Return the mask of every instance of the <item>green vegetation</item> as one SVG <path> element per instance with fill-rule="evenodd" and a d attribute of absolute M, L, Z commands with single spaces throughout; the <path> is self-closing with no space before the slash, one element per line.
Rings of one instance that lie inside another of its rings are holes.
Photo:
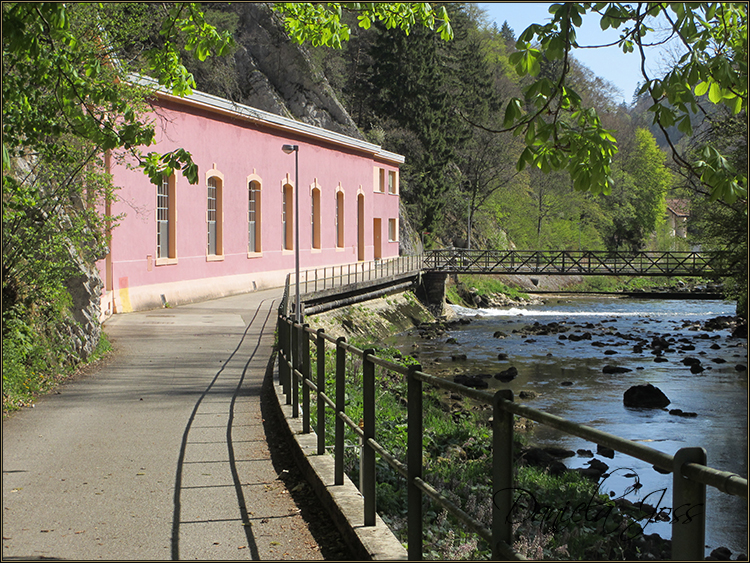
<path fill-rule="evenodd" d="M 529 295 L 515 288 L 507 285 L 493 276 L 473 275 L 459 275 L 457 284 L 453 283 L 447 284 L 446 289 L 446 298 L 450 303 L 468 307 L 474 307 L 474 303 L 470 302 L 468 291 L 484 297 L 500 294 L 504 295 L 513 300 L 529 300 Z"/>
<path fill-rule="evenodd" d="M 11 320 L 11 335 L 3 346 L 3 416 L 15 411 L 22 407 L 33 405 L 34 398 L 49 392 L 75 374 L 85 365 L 91 365 L 107 355 L 113 349 L 106 335 L 102 333 L 95 350 L 84 362 L 78 362 L 69 348 L 69 343 L 58 334 L 35 335 L 35 339 L 30 339 L 28 334 L 12 334 L 13 330 L 28 331 L 27 325 L 23 323 L 16 324 Z"/>
<path fill-rule="evenodd" d="M 607 496 L 598 493 L 596 484 L 572 471 L 557 477 L 535 467 L 517 466 L 514 497 L 514 547 L 526 557 L 540 559 L 625 559 L 629 538 L 639 534 L 640 527 L 622 515 Z M 435 390 L 425 386 L 423 418 L 423 448 L 424 478 L 450 500 L 490 528 L 492 515 L 491 458 L 491 428 L 488 422 L 489 410 L 466 405 L 459 410 L 451 409 Z M 424 556 L 431 559 L 490 559 L 491 547 L 474 534 L 464 531 L 466 527 L 444 510 L 425 498 L 424 517 Z M 402 462 L 407 455 L 406 378 L 376 366 L 377 441 Z M 402 542 L 407 542 L 407 499 L 404 479 L 379 457 L 377 463 L 377 511 Z M 362 418 L 362 360 L 347 353 L 346 413 L 356 422 Z M 359 455 L 358 436 L 346 426 L 345 472 L 354 483 L 359 483 Z M 575 507 L 582 504 L 593 506 L 580 522 L 574 518 L 540 518 L 539 507 Z M 329 396 L 335 395 L 335 352 L 329 348 L 326 353 L 326 389 Z M 408 365 L 417 363 L 410 357 L 403 357 L 394 348 L 375 348 L 378 357 Z M 326 408 L 326 443 L 333 446 L 335 427 L 332 409 Z M 316 380 L 317 363 L 313 346 L 311 352 L 312 378 Z M 516 450 L 528 439 L 516 432 Z M 311 425 L 317 420 L 316 402 L 312 401 Z M 622 539 L 619 534 L 629 526 L 630 535 Z M 370 347 L 359 343 L 352 343 L 358 347 Z M 530 494 L 538 505 L 530 503 Z"/>

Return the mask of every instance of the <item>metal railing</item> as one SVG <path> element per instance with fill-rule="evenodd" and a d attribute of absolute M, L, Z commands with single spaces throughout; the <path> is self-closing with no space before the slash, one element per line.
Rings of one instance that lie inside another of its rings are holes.
<path fill-rule="evenodd" d="M 513 540 L 511 509 L 513 502 L 513 416 L 517 415 L 585 439 L 646 462 L 664 471 L 673 472 L 672 507 L 697 507 L 699 512 L 686 519 L 672 519 L 672 559 L 695 560 L 704 558 L 706 485 L 747 500 L 748 480 L 734 474 L 707 467 L 705 450 L 701 448 L 682 448 L 673 456 L 635 442 L 513 402 L 513 391 L 503 390 L 493 393 L 477 390 L 421 372 L 421 366 L 406 367 L 377 357 L 372 349 L 361 350 L 347 343 L 345 337 L 333 338 L 323 331 L 297 324 L 288 315 L 280 314 L 278 326 L 280 352 L 279 361 L 279 382 L 295 417 L 302 415 L 303 434 L 311 431 L 311 389 L 317 404 L 317 455 L 326 454 L 325 408 L 332 408 L 335 414 L 334 449 L 334 484 L 341 485 L 344 481 L 344 430 L 346 425 L 360 437 L 363 447 L 361 459 L 361 491 L 364 501 L 364 526 L 375 526 L 376 502 L 375 458 L 377 454 L 407 481 L 408 510 L 407 525 L 409 560 L 422 559 L 422 494 L 426 495 L 457 518 L 491 545 L 493 558 L 524 559 L 512 549 Z M 490 529 L 465 512 L 423 479 L 422 412 L 423 382 L 492 405 L 492 482 L 493 492 L 492 521 Z M 407 463 L 397 459 L 376 441 L 375 365 L 407 378 Z M 362 377 L 363 421 L 361 426 L 347 416 L 345 405 L 346 359 L 348 353 L 362 359 Z M 335 346 L 335 399 L 326 394 L 326 345 Z M 317 347 L 316 381 L 311 378 L 310 342 Z M 287 310 L 283 303 L 279 313 Z"/>
<path fill-rule="evenodd" d="M 300 272 L 300 293 L 316 292 L 334 288 L 383 278 L 404 273 L 422 270 L 424 261 L 423 256 L 419 255 L 411 255 L 383 259 L 379 260 L 304 270 Z"/>
<path fill-rule="evenodd" d="M 542 275 L 626 275 L 649 276 L 714 276 L 731 273 L 733 265 L 729 263 L 729 254 L 725 252 L 698 253 L 694 252 L 668 252 L 662 251 L 644 252 L 593 251 L 479 250 L 450 248 L 425 252 L 424 268 L 428 270 L 455 273 L 529 274 Z"/>

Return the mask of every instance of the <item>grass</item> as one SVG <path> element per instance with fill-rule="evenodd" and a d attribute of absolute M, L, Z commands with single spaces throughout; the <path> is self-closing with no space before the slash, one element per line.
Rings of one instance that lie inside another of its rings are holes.
<path fill-rule="evenodd" d="M 689 286 L 708 282 L 699 278 L 642 277 L 612 276 L 588 276 L 580 283 L 570 287 L 566 291 L 595 292 L 625 292 L 641 290 L 653 288 L 665 288 L 676 285 L 678 282 L 682 282 Z"/>
<path fill-rule="evenodd" d="M 502 294 L 514 300 L 526 300 L 530 297 L 525 293 L 515 288 L 509 286 L 493 276 L 483 275 L 460 275 L 458 284 L 449 284 L 446 288 L 446 297 L 450 303 L 468 307 L 474 307 L 474 305 L 468 298 L 469 289 L 479 295 L 484 297 L 496 294 Z"/>
<path fill-rule="evenodd" d="M 18 349 L 18 345 L 10 339 L 5 340 L 3 344 L 3 417 L 24 407 L 32 406 L 35 399 L 40 396 L 48 393 L 77 372 L 81 367 L 92 364 L 104 357 L 113 349 L 106 334 L 102 332 L 98 343 L 94 351 L 86 361 L 77 364 L 63 361 L 56 355 L 51 356 L 43 352 L 44 343 L 39 343 L 29 353 L 37 358 L 30 363 L 21 361 L 22 356 Z"/>

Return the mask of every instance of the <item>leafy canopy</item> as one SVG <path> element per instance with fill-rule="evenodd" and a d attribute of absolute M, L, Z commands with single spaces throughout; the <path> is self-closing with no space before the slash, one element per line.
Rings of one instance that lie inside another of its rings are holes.
<path fill-rule="evenodd" d="M 63 3 L 18 3 L 3 3 L 3 171 L 8 170 L 11 157 L 35 154 L 61 134 L 69 134 L 92 143 L 102 151 L 118 148 L 131 149 L 152 144 L 154 137 L 153 125 L 143 121 L 138 111 L 136 100 L 144 95 L 127 82 L 127 70 L 118 58 L 122 44 L 115 40 L 118 29 L 106 29 L 107 12 L 113 5 L 89 4 L 88 21 L 79 17 L 79 11 Z M 163 46 L 146 50 L 147 72 L 155 76 L 160 85 L 181 96 L 189 94 L 196 83 L 183 65 L 174 44 L 178 36 L 185 36 L 185 48 L 201 60 L 214 53 L 223 54 L 233 42 L 229 33 L 220 33 L 205 21 L 203 14 L 195 4 L 181 3 L 169 8 L 160 30 Z M 186 151 L 162 155 L 150 154 L 142 164 L 153 180 L 180 167 L 192 183 L 197 182 L 197 173 Z"/>
<path fill-rule="evenodd" d="M 313 46 L 326 46 L 341 49 L 341 42 L 350 39 L 350 27 L 341 21 L 345 12 L 356 13 L 358 21 L 358 25 L 364 29 L 369 29 L 374 21 L 382 22 L 387 29 L 399 28 L 408 35 L 413 25 L 421 25 L 432 30 L 437 26 L 437 31 L 443 40 L 453 39 L 453 33 L 446 7 L 434 8 L 428 3 L 329 3 L 275 3 L 272 8 L 283 17 L 285 26 L 292 39 L 301 44 L 309 40 Z"/>
<path fill-rule="evenodd" d="M 524 137 L 527 147 L 522 154 L 517 167 L 535 165 L 543 170 L 568 169 L 576 189 L 596 193 L 609 193 L 612 185 L 611 162 L 617 151 L 613 132 L 604 129 L 595 109 L 582 107 L 581 98 L 570 86 L 567 79 L 571 52 L 580 46 L 575 32 L 582 24 L 584 15 L 598 14 L 602 30 L 613 28 L 622 30 L 617 43 L 625 53 L 636 52 L 642 61 L 643 85 L 639 93 L 651 97 L 653 120 L 663 131 L 675 124 L 682 133 L 692 134 L 691 115 L 702 111 L 701 102 L 726 105 L 735 115 L 747 109 L 747 3 L 557 3 L 550 6 L 551 22 L 544 24 L 532 24 L 520 35 L 510 59 L 518 74 L 534 79 L 524 90 L 524 100 L 513 98 L 506 105 L 504 128 Z M 720 198 L 730 203 L 747 196 L 747 172 L 732 167 L 728 158 L 711 145 L 705 145 L 698 160 L 688 161 L 672 146 L 675 162 L 697 177 L 710 191 L 712 200 Z M 669 24 L 671 37 L 677 38 L 683 51 L 673 68 L 662 77 L 651 77 L 647 72 L 645 46 L 666 42 L 660 38 L 652 40 L 656 33 L 649 23 L 656 17 L 663 17 Z M 539 76 L 543 60 L 562 61 L 562 70 L 557 80 Z"/>

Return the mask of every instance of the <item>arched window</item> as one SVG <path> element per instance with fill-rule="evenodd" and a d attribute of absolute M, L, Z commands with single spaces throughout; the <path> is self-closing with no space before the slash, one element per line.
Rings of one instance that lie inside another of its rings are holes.
<path fill-rule="evenodd" d="M 223 256 L 223 179 L 219 176 L 215 175 L 207 177 L 207 254 L 209 257 L 214 256 Z"/>
<path fill-rule="evenodd" d="M 248 183 L 248 253 L 260 253 L 262 248 L 261 243 L 261 183 L 257 180 L 250 180 Z"/>
<path fill-rule="evenodd" d="M 293 235 L 294 218 L 293 215 L 293 202 L 294 190 L 293 186 L 287 183 L 283 187 L 282 214 L 283 240 L 283 248 L 286 250 L 294 250 Z"/>
<path fill-rule="evenodd" d="M 312 248 L 317 249 L 321 249 L 321 191 L 319 187 L 315 187 L 312 189 L 311 202 Z"/>
<path fill-rule="evenodd" d="M 336 232 L 336 245 L 339 249 L 344 247 L 344 194 L 343 190 L 337 190 L 336 195 L 335 226 Z"/>

